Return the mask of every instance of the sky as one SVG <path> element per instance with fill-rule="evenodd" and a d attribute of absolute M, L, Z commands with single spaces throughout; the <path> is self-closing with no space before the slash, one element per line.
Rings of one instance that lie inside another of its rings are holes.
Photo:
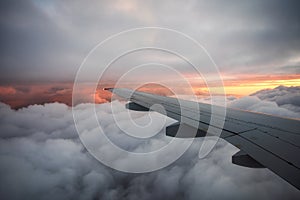
<path fill-rule="evenodd" d="M 55 0 L 1 0 L 0 6 L 0 199 L 83 199 L 127 199 L 131 200 L 174 199 L 299 199 L 300 192 L 268 169 L 251 169 L 231 164 L 231 156 L 240 150 L 220 138 L 211 154 L 203 159 L 198 159 L 198 152 L 204 138 L 197 138 L 189 149 L 178 160 L 166 167 L 153 172 L 136 174 L 121 172 L 110 168 L 99 162 L 89 153 L 78 137 L 74 122 L 72 108 L 79 112 L 79 126 L 86 128 L 84 135 L 97 148 L 95 137 L 98 124 L 90 118 L 94 112 L 103 120 L 105 133 L 119 146 L 129 151 L 148 151 L 169 143 L 171 139 L 165 135 L 165 127 L 175 122 L 155 112 L 143 113 L 126 110 L 123 101 L 111 100 L 111 94 L 102 88 L 116 85 L 153 93 L 208 103 L 212 103 L 211 92 L 221 99 L 225 99 L 228 107 L 291 118 L 300 119 L 300 2 L 295 0 L 253 0 L 249 1 L 229 0 L 185 0 L 144 1 L 132 0 L 67 1 Z M 132 129 L 132 124 L 147 124 L 150 116 L 154 125 L 142 131 L 133 131 L 135 135 L 145 137 L 154 133 L 158 134 L 145 141 L 133 140 L 115 123 L 114 114 L 118 117 L 120 124 L 128 129 Z M 101 46 L 96 46 L 111 36 L 127 30 L 145 27 L 161 27 L 166 31 L 149 29 L 145 32 L 128 32 L 105 43 Z M 102 148 L 106 155 L 121 166 L 127 166 L 129 158 L 106 150 L 105 144 Z M 127 47 L 135 48 L 142 45 L 169 47 L 163 50 L 151 48 L 127 52 Z M 186 38 L 166 29 L 185 34 L 199 43 L 203 48 L 199 50 L 191 41 L 186 43 Z M 74 80 L 78 80 L 76 101 L 72 102 Z M 125 54 L 107 67 L 107 63 L 121 53 Z M 191 63 L 198 67 L 201 73 L 196 72 Z M 157 132 L 159 122 L 164 127 Z M 101 70 L 104 76 L 97 80 Z M 83 70 L 85 65 L 90 66 L 89 70 Z M 168 48 L 178 50 L 170 52 Z M 153 159 L 161 160 L 161 156 Z M 112 105 L 116 110 L 113 114 Z M 192 62 L 186 62 L 185 57 Z M 208 138 L 212 143 L 214 138 Z"/>
<path fill-rule="evenodd" d="M 204 46 L 216 64 L 225 86 L 226 93 L 238 96 L 244 96 L 265 88 L 274 88 L 279 85 L 294 86 L 300 85 L 299 57 L 300 45 L 300 15 L 298 11 L 299 2 L 290 0 L 283 2 L 278 0 L 266 1 L 255 0 L 251 1 L 199 1 L 194 0 L 182 1 L 165 1 L 161 2 L 153 1 L 92 1 L 88 3 L 84 1 L 41 1 L 37 0 L 9 1 L 0 2 L 1 49 L 0 54 L 0 100 L 5 102 L 16 108 L 36 103 L 51 102 L 58 101 L 70 104 L 70 92 L 77 70 L 90 51 L 98 44 L 110 36 L 129 29 L 143 27 L 162 27 L 176 30 L 188 35 Z M 202 88 L 200 77 L 189 67 L 183 66 L 180 60 L 162 53 L 145 51 L 133 54 L 112 66 L 110 71 L 105 74 L 103 80 L 106 85 L 113 85 L 123 70 L 132 68 L 134 63 L 157 62 L 163 62 L 178 70 L 193 81 L 195 90 Z M 105 53 L 97 58 L 98 68 L 104 68 L 101 61 L 123 46 L 119 43 L 114 43 Z M 155 76 L 166 79 L 170 74 L 152 71 L 149 75 L 142 72 L 136 76 L 151 80 Z M 93 98 L 93 94 L 88 87 L 83 93 L 89 99 Z M 189 47 L 182 47 L 188 55 L 195 56 Z M 134 43 L 136 38 L 132 37 L 126 43 Z M 180 41 L 174 42 L 174 46 L 179 45 Z M 92 76 L 93 72 L 89 72 L 88 76 Z M 45 87 L 48 92 L 44 94 Z"/>

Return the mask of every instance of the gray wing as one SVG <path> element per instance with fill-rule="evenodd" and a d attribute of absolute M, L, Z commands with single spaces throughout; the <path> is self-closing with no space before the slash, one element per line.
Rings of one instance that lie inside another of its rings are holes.
<path fill-rule="evenodd" d="M 300 190 L 300 121 L 292 119 L 284 118 L 268 115 L 227 108 L 225 122 L 218 127 L 218 124 L 214 124 L 214 127 L 222 131 L 221 137 L 241 150 L 232 157 L 232 162 L 238 165 L 255 168 L 266 167 Z M 180 104 L 176 98 L 162 96 L 126 89 L 110 88 L 105 89 L 131 102 L 126 105 L 128 109 L 145 111 L 155 104 L 159 104 L 163 106 L 166 112 L 160 112 L 176 120 L 186 127 L 185 135 L 176 135 L 176 131 L 179 125 L 178 123 L 167 127 L 166 134 L 175 137 L 190 137 L 188 129 L 197 129 L 196 137 L 201 137 L 207 135 L 208 127 L 210 123 L 211 113 L 211 105 L 202 103 L 180 100 Z M 192 108 L 196 105 L 200 107 L 201 114 Z M 181 113 L 182 109 L 179 105 L 183 105 L 185 113 Z"/>

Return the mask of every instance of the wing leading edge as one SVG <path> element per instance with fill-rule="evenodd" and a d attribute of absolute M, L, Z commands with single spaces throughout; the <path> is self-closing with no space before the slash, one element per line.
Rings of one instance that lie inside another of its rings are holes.
<path fill-rule="evenodd" d="M 221 137 L 241 150 L 232 157 L 232 162 L 238 165 L 255 168 L 266 167 L 300 190 L 300 125 L 300 121 L 291 119 L 233 109 L 226 107 L 226 117 L 224 123 L 217 123 L 213 125 L 215 129 L 221 131 Z M 209 134 L 208 129 L 212 115 L 210 104 L 201 103 L 184 100 L 180 100 L 180 104 L 176 98 L 162 96 L 120 88 L 107 88 L 105 89 L 131 102 L 126 106 L 128 109 L 146 111 L 156 104 L 161 104 L 166 111 L 154 110 L 177 120 L 182 124 L 186 131 L 184 135 L 175 135 L 179 125 L 178 123 L 167 127 L 166 134 L 170 136 L 183 137 L 189 137 L 189 130 L 197 128 L 196 137 L 202 137 Z M 201 111 L 201 115 L 197 110 L 193 109 L 197 105 Z"/>

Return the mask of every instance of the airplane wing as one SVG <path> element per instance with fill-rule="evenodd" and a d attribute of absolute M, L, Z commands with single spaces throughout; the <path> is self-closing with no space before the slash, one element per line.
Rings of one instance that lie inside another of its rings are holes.
<path fill-rule="evenodd" d="M 214 128 L 221 130 L 221 137 L 241 150 L 232 157 L 232 163 L 246 167 L 257 168 L 266 167 L 300 190 L 300 121 L 292 119 L 251 112 L 230 108 L 226 108 L 226 117 L 224 123 L 218 127 L 218 124 L 214 124 Z M 166 135 L 176 137 L 189 137 L 188 130 L 197 129 L 196 137 L 202 137 L 206 135 L 208 130 L 212 113 L 210 104 L 181 100 L 184 104 L 179 103 L 176 98 L 168 97 L 135 91 L 129 89 L 115 88 L 104 88 L 107 90 L 131 102 L 125 106 L 129 109 L 143 111 L 148 111 L 152 105 L 159 104 L 163 106 L 165 111 L 160 113 L 177 120 L 186 127 L 185 135 L 176 135 L 178 123 L 170 126 L 166 128 Z M 200 107 L 201 113 L 195 113 L 193 107 L 196 103 Z M 184 105 L 182 109 L 179 105 Z M 181 112 L 183 108 L 186 112 Z"/>

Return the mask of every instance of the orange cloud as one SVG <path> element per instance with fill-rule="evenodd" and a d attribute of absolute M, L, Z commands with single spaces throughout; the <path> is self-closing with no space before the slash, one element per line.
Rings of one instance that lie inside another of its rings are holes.
<path fill-rule="evenodd" d="M 8 95 L 14 95 L 16 92 L 15 88 L 14 88 L 10 86 L 0 86 L 0 94 L 1 96 Z"/>
<path fill-rule="evenodd" d="M 59 102 L 64 103 L 70 106 L 72 105 L 72 91 L 73 83 L 50 83 L 48 84 L 36 84 L 0 86 L 0 101 L 9 105 L 13 108 L 18 108 L 34 104 L 41 104 L 55 102 Z M 224 88 L 227 95 L 242 96 L 248 95 L 262 89 L 270 88 L 274 88 L 279 85 L 292 86 L 300 86 L 300 75 L 273 75 L 271 76 L 241 75 L 233 77 L 224 76 Z M 102 89 L 105 87 L 114 87 L 114 83 L 106 83 L 99 86 L 95 93 L 89 84 L 82 84 L 78 95 L 76 99 L 75 105 L 81 103 L 102 103 L 109 102 L 112 97 L 111 93 Z M 222 88 L 217 84 L 210 88 L 207 88 L 203 79 L 189 77 L 189 80 L 195 95 L 201 96 L 205 95 L 209 95 L 209 91 L 217 94 Z M 170 89 L 156 84 L 147 84 L 137 90 L 157 94 L 159 95 L 170 96 L 174 95 Z M 181 86 L 180 82 L 174 82 L 174 87 L 176 87 L 176 91 L 182 94 L 189 94 L 189 90 Z M 131 84 L 121 86 L 128 88 L 134 88 Z"/>

